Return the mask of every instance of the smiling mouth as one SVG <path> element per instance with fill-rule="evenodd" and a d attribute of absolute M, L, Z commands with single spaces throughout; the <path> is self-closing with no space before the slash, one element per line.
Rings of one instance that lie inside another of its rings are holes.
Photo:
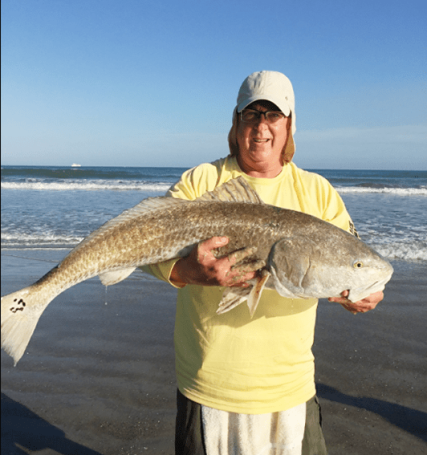
<path fill-rule="evenodd" d="M 264 143 L 269 141 L 269 139 L 255 139 L 254 137 L 253 141 L 259 143 Z"/>

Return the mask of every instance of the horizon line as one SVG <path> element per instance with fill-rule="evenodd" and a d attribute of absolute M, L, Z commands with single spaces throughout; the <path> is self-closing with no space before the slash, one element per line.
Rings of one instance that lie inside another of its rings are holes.
<path fill-rule="evenodd" d="M 26 165 L 20 164 L 1 164 L 1 168 L 6 167 L 55 167 L 75 169 L 92 168 L 166 168 L 185 169 L 189 169 L 196 166 L 193 165 L 187 166 L 154 166 L 122 165 L 79 165 L 78 167 L 70 165 L 62 165 L 52 164 L 46 165 L 30 164 Z M 302 169 L 311 170 L 331 170 L 354 171 L 396 171 L 423 172 L 427 172 L 427 168 L 425 169 L 409 169 L 379 168 L 343 168 L 339 167 L 335 168 L 328 167 L 324 168 L 318 167 L 305 167 Z"/>

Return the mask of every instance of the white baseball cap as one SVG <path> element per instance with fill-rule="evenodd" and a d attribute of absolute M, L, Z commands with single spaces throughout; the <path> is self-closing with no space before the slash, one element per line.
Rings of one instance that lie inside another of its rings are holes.
<path fill-rule="evenodd" d="M 263 71 L 259 72 L 254 72 L 245 79 L 240 88 L 237 99 L 236 111 L 239 113 L 250 104 L 258 100 L 266 100 L 273 103 L 288 117 L 292 112 L 292 133 L 294 134 L 296 130 L 295 121 L 295 98 L 293 88 L 289 79 L 282 73 L 274 71 Z"/>

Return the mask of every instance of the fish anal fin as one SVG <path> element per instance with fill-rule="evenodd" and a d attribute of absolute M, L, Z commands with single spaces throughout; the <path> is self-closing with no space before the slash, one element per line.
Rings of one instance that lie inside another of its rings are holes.
<path fill-rule="evenodd" d="M 255 190 L 252 189 L 243 177 L 238 177 L 222 184 L 213 190 L 204 194 L 195 200 L 198 201 L 211 201 L 234 202 L 242 202 L 259 204 L 263 204 L 263 202 Z"/>
<path fill-rule="evenodd" d="M 136 268 L 137 267 L 131 267 L 129 268 L 123 269 L 105 272 L 101 274 L 99 274 L 99 278 L 101 281 L 103 285 L 108 286 L 116 284 L 126 279 Z"/>

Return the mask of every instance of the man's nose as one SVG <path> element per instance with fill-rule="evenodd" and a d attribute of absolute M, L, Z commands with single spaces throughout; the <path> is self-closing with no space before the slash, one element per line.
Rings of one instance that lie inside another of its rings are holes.
<path fill-rule="evenodd" d="M 264 113 L 260 113 L 262 114 L 258 117 L 256 124 L 254 125 L 259 128 L 264 128 L 262 127 L 268 126 L 268 122 Z"/>

